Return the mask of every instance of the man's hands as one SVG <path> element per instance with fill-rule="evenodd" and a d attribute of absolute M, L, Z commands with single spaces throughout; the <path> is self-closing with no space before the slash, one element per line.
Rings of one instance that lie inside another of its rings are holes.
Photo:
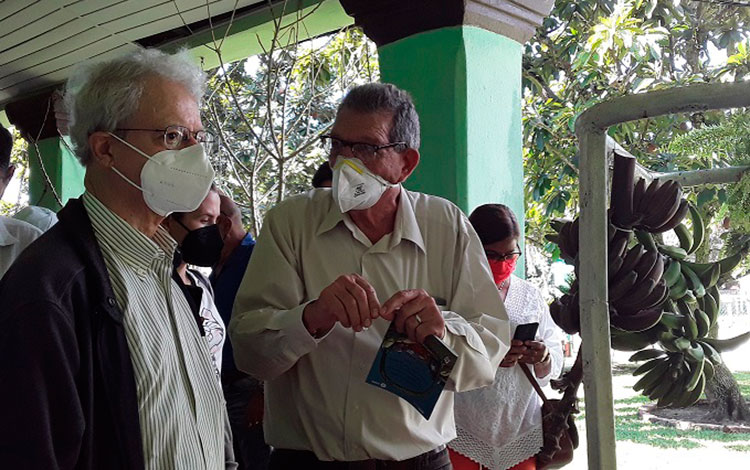
<path fill-rule="evenodd" d="M 374 289 L 367 280 L 356 274 L 341 275 L 320 293 L 318 299 L 307 305 L 303 313 L 303 322 L 310 333 L 314 336 L 321 336 L 331 329 L 337 321 L 347 328 L 351 328 L 357 332 L 370 326 L 373 320 L 379 316 L 381 308 Z"/>
<path fill-rule="evenodd" d="M 545 344 L 537 341 L 529 341 L 523 342 L 519 340 L 512 340 L 510 349 L 501 363 L 500 367 L 513 367 L 518 362 L 530 364 L 537 364 L 546 360 L 548 356 L 548 352 Z"/>
<path fill-rule="evenodd" d="M 415 290 L 405 290 L 397 292 L 383 304 L 381 316 L 387 320 L 394 320 L 398 333 L 404 333 L 413 341 L 422 344 L 427 336 L 432 335 L 443 338 L 445 334 L 445 326 L 443 317 L 433 298 L 425 290 L 417 289 Z"/>
<path fill-rule="evenodd" d="M 373 320 L 379 317 L 394 321 L 398 332 L 405 333 L 411 340 L 421 343 L 430 334 L 443 338 L 445 333 L 445 327 L 442 315 L 433 298 L 425 290 L 405 290 L 397 292 L 381 306 L 377 298 L 375 290 L 366 279 L 356 274 L 341 275 L 320 293 L 318 299 L 308 304 L 303 312 L 303 323 L 312 336 L 320 337 L 325 334 L 338 322 L 343 326 L 359 332 L 371 325 Z"/>

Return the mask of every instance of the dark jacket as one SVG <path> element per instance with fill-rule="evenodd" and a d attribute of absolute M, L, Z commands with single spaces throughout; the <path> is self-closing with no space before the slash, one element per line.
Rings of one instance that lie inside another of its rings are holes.
<path fill-rule="evenodd" d="M 143 469 L 144 462 L 134 375 L 120 310 L 117 305 L 103 258 L 87 214 L 80 200 L 71 200 L 59 213 L 59 222 L 23 252 L 0 282 L 0 438 L 0 468 L 51 469 Z"/>

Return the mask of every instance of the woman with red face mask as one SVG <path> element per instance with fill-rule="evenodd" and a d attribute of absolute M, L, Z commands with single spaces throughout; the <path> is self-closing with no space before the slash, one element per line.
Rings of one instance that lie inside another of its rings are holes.
<path fill-rule="evenodd" d="M 515 216 L 507 206 L 500 204 L 487 204 L 476 208 L 469 218 L 483 245 L 496 284 L 505 303 L 512 331 L 520 324 L 539 323 L 535 340 L 525 341 L 513 340 L 509 351 L 501 363 L 492 385 L 481 389 L 456 394 L 454 410 L 458 438 L 448 444 L 454 470 L 532 470 L 536 469 L 535 455 L 541 448 L 543 441 L 541 408 L 542 402 L 520 367 L 529 367 L 540 385 L 544 386 L 561 372 L 563 360 L 561 332 L 550 317 L 549 310 L 538 289 L 528 282 L 512 274 L 521 255 L 519 242 L 520 228 Z"/>

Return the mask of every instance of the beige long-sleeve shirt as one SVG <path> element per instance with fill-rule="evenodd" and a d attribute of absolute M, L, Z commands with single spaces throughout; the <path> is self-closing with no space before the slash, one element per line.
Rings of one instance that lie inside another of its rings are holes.
<path fill-rule="evenodd" d="M 425 419 L 403 399 L 364 382 L 390 322 L 378 318 L 368 330 L 357 333 L 338 324 L 323 338 L 313 338 L 303 326 L 302 313 L 306 305 L 341 274 L 357 273 L 371 282 L 381 303 L 402 289 L 425 289 L 431 296 L 445 300 L 446 341 L 460 356 L 447 387 L 454 391 L 468 390 L 492 384 L 496 370 L 510 343 L 507 315 L 493 281 L 479 239 L 458 207 L 443 199 L 402 189 L 394 231 L 374 244 L 334 204 L 329 189 L 319 189 L 286 200 L 269 212 L 237 295 L 230 330 L 237 367 L 267 382 L 264 428 L 267 443 L 277 448 L 311 450 L 322 460 L 352 461 L 371 458 L 401 460 L 418 455 L 454 439 L 453 393 L 442 393 L 429 421 Z"/>

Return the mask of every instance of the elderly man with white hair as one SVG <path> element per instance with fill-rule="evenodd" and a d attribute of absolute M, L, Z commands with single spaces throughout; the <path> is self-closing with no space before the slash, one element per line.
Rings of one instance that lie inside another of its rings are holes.
<path fill-rule="evenodd" d="M 77 155 L 86 168 L 85 193 L 78 200 L 71 200 L 59 213 L 59 222 L 23 253 L 0 283 L 0 358 L 0 423 L 0 462 L 4 468 L 55 469 L 216 469 L 234 467 L 221 388 L 190 308 L 171 276 L 175 242 L 159 224 L 167 214 L 195 210 L 208 193 L 214 174 L 203 147 L 212 140 L 201 124 L 199 105 L 204 91 L 205 75 L 183 54 L 171 55 L 155 50 L 141 49 L 116 59 L 82 66 L 69 80 L 67 88 L 68 109 L 71 113 L 71 135 Z"/>

